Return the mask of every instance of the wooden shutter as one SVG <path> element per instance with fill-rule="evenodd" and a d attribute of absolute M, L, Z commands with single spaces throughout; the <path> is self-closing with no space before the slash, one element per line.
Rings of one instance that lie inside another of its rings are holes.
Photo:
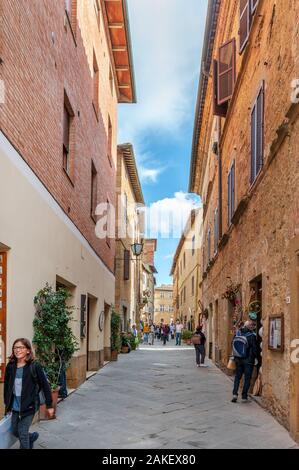
<path fill-rule="evenodd" d="M 65 148 L 66 151 L 69 152 L 69 148 L 70 130 L 70 115 L 68 110 L 65 104 L 64 103 L 64 107 L 63 126 L 63 144 Z"/>
<path fill-rule="evenodd" d="M 124 250 L 124 280 L 127 281 L 130 279 L 130 251 L 128 250 Z"/>
<path fill-rule="evenodd" d="M 251 115 L 251 184 L 253 183 L 256 177 L 256 121 L 257 123 L 256 116 L 256 105 L 255 105 Z"/>
<path fill-rule="evenodd" d="M 251 115 L 251 185 L 254 182 L 258 174 L 263 167 L 264 153 L 264 83 L 259 93 Z"/>
<path fill-rule="evenodd" d="M 256 174 L 258 174 L 263 167 L 264 151 L 264 84 L 260 91 L 257 99 L 256 110 L 256 116 L 257 122 L 256 129 L 257 133 L 256 140 Z"/>
<path fill-rule="evenodd" d="M 250 31 L 251 21 L 251 0 L 240 0 L 240 28 L 239 32 L 240 38 L 240 53 L 242 53 L 247 43 Z"/>
<path fill-rule="evenodd" d="M 235 210 L 235 163 L 234 161 L 231 170 L 231 218 L 232 220 Z"/>
<path fill-rule="evenodd" d="M 87 296 L 85 295 L 81 295 L 80 317 L 80 336 L 81 338 L 85 338 L 86 336 L 86 306 Z"/>
<path fill-rule="evenodd" d="M 232 97 L 235 83 L 236 63 L 236 42 L 234 38 L 223 45 L 219 49 L 218 72 L 218 106 L 228 102 Z"/>
<path fill-rule="evenodd" d="M 213 113 L 215 116 L 226 117 L 227 112 L 228 108 L 228 103 L 226 103 L 222 105 L 218 105 L 218 61 L 214 59 L 213 64 Z"/>
<path fill-rule="evenodd" d="M 228 177 L 228 226 L 232 225 L 231 224 L 235 209 L 235 163 L 234 161 L 230 170 Z"/>

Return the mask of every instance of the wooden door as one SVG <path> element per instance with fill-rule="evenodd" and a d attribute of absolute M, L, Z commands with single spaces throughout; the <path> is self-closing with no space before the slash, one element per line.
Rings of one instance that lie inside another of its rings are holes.
<path fill-rule="evenodd" d="M 1 357 L 0 364 L 0 382 L 4 382 L 4 375 L 6 363 L 6 319 L 7 297 L 7 254 L 4 252 L 0 252 L 0 353 Z"/>

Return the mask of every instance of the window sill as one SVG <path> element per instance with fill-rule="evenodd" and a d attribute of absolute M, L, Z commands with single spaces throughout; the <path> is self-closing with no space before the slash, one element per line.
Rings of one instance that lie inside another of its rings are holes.
<path fill-rule="evenodd" d="M 233 223 L 235 227 L 239 222 L 242 216 L 246 210 L 248 206 L 250 199 L 250 197 L 249 196 L 245 196 L 240 202 L 238 205 L 236 210 L 232 218 L 232 223 Z"/>
<path fill-rule="evenodd" d="M 64 167 L 63 166 L 63 171 L 66 176 L 68 180 L 74 189 L 75 184 L 74 186 L 74 183 L 73 179 L 70 175 Z"/>

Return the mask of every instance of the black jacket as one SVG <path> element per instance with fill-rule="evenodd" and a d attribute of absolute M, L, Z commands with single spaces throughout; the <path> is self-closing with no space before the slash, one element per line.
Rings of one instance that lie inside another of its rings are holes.
<path fill-rule="evenodd" d="M 37 382 L 34 378 L 29 364 L 24 365 L 22 384 L 21 405 L 20 416 L 23 417 L 35 414 L 39 406 L 39 390 L 43 391 L 45 396 L 47 409 L 52 408 L 52 396 L 50 387 L 42 367 L 37 363 L 35 363 L 35 367 L 37 378 Z M 4 393 L 5 415 L 12 410 L 14 397 L 13 392 L 17 366 L 15 362 L 11 362 L 6 366 L 4 385 Z"/>
<path fill-rule="evenodd" d="M 205 346 L 206 341 L 206 337 L 204 333 L 201 330 L 200 332 L 196 331 L 195 331 L 194 335 L 199 335 L 201 337 L 201 341 L 200 345 L 195 345 L 195 347 L 199 348 L 201 346 Z"/>

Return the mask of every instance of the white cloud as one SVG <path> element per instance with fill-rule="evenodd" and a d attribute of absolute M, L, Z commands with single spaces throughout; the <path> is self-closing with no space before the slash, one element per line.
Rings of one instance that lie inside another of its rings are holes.
<path fill-rule="evenodd" d="M 176 253 L 172 253 L 170 254 L 165 256 L 164 259 L 165 260 L 173 259 L 175 254 Z"/>
<path fill-rule="evenodd" d="M 139 166 L 139 175 L 142 183 L 157 183 L 158 181 L 158 177 L 164 170 L 164 168 L 158 168 L 154 169 L 146 168 L 143 166 Z"/>
<path fill-rule="evenodd" d="M 186 4 L 185 0 L 129 0 L 129 11 L 137 91 L 137 105 L 125 105 L 121 107 L 120 118 L 120 135 L 121 141 L 132 141 L 133 145 L 143 144 L 143 135 L 149 131 L 154 131 L 158 134 L 166 131 L 176 138 L 180 136 L 179 130 L 188 115 L 193 114 L 195 105 L 194 88 L 192 84 L 197 80 L 200 61 L 200 48 L 203 37 L 207 0 L 189 0 Z"/>
<path fill-rule="evenodd" d="M 155 202 L 145 209 L 146 213 L 146 236 L 150 238 L 156 238 L 160 236 L 163 238 L 180 238 L 185 228 L 189 216 L 192 210 L 201 206 L 200 198 L 199 197 L 182 192 L 175 193 L 173 198 L 166 198 Z"/>

